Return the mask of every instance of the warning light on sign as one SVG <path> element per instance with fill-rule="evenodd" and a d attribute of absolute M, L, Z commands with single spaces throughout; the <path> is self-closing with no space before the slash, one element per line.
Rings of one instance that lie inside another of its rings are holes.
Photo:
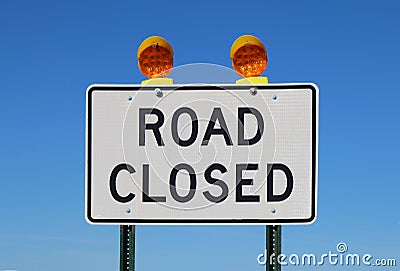
<path fill-rule="evenodd" d="M 266 49 L 264 45 L 259 39 L 254 36 L 250 35 L 244 35 L 235 40 L 235 41 L 232 45 L 230 52 L 230 57 L 232 61 L 232 65 L 235 71 L 242 76 L 247 78 L 252 77 L 256 77 L 262 74 L 266 68 L 268 62 L 267 53 Z"/>
<path fill-rule="evenodd" d="M 138 49 L 137 54 L 138 65 L 141 72 L 148 78 L 163 78 L 167 76 L 171 71 L 173 66 L 173 58 L 174 54 L 173 50 L 171 46 L 164 38 L 157 36 L 151 36 L 144 40 L 141 44 Z"/>

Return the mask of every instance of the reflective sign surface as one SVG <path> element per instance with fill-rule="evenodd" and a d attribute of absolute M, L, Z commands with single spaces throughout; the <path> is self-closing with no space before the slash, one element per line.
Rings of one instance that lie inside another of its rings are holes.
<path fill-rule="evenodd" d="M 310 223 L 316 218 L 317 181 L 318 88 L 312 84 L 290 84 L 253 86 L 242 85 L 162 86 L 120 85 L 92 85 L 87 91 L 87 169 L 86 192 L 86 217 L 89 223 L 139 224 L 144 223 L 256 223 L 265 224 Z"/>

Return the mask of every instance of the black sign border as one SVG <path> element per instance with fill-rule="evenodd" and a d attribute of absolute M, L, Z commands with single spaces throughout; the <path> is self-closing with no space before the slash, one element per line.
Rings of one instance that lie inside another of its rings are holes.
<path fill-rule="evenodd" d="M 212 224 L 263 224 L 267 225 L 282 224 L 308 224 L 314 222 L 316 218 L 316 211 L 317 204 L 316 200 L 317 188 L 316 178 L 317 170 L 316 166 L 317 152 L 317 94 L 318 90 L 314 84 L 304 83 L 302 84 L 286 84 L 250 85 L 245 85 L 241 84 L 233 85 L 161 85 L 154 86 L 144 85 L 92 85 L 88 88 L 87 95 L 87 128 L 86 148 L 87 153 L 86 182 L 86 219 L 93 224 L 119 224 L 123 225 L 130 224 Z M 172 90 L 241 90 L 254 87 L 260 90 L 294 90 L 292 89 L 310 90 L 312 94 L 312 212 L 310 218 L 300 219 L 139 219 L 135 218 L 117 219 L 100 219 L 91 217 L 91 184 L 92 180 L 91 175 L 92 163 L 91 159 L 92 147 L 91 136 L 92 138 L 92 94 L 96 91 L 134 91 L 143 90 L 154 91 L 155 87 L 165 91 Z"/>

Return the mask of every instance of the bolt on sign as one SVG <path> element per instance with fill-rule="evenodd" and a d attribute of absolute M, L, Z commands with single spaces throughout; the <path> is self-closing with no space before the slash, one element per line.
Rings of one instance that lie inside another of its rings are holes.
<path fill-rule="evenodd" d="M 87 141 L 86 188 L 86 220 L 93 224 L 237 224 L 241 223 L 268 224 L 311 223 L 316 219 L 317 190 L 318 88 L 313 84 L 273 84 L 269 85 L 166 85 L 154 86 L 132 85 L 91 85 L 87 91 Z"/>

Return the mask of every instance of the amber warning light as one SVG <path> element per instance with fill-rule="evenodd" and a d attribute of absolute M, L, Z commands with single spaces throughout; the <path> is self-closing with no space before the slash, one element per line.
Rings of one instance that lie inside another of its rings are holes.
<path fill-rule="evenodd" d="M 232 65 L 235 71 L 242 76 L 246 78 L 252 77 L 256 77 L 262 74 L 266 68 L 268 63 L 267 52 L 265 47 L 263 43 L 257 38 L 251 35 L 244 35 L 235 40 L 235 41 L 232 45 L 230 52 L 230 57 L 232 61 Z"/>
<path fill-rule="evenodd" d="M 141 72 L 148 78 L 163 78 L 167 76 L 171 71 L 173 66 L 173 58 L 174 54 L 173 50 L 171 46 L 164 38 L 157 36 L 151 36 L 142 42 L 138 49 L 137 55 L 138 65 Z"/>

